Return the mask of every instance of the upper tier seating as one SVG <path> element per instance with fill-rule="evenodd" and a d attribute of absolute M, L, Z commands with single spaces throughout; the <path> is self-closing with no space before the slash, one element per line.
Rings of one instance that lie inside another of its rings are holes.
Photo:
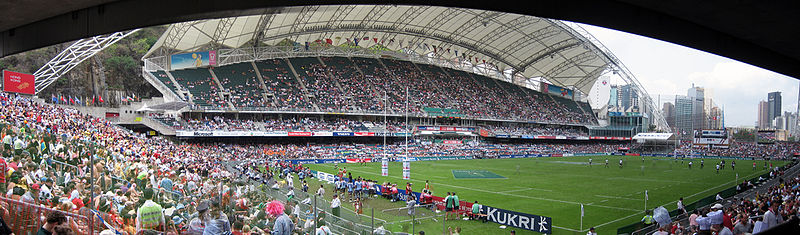
<path fill-rule="evenodd" d="M 214 68 L 214 71 L 223 88 L 230 93 L 230 97 L 229 101 L 236 107 L 263 107 L 268 106 L 262 95 L 263 91 L 261 87 L 263 86 L 258 79 L 251 62 L 243 62 Z"/>
<path fill-rule="evenodd" d="M 284 59 L 275 59 L 273 60 L 255 62 L 258 68 L 267 89 L 268 94 L 272 96 L 278 110 L 313 110 L 313 106 L 305 95 L 288 65 Z"/>
<path fill-rule="evenodd" d="M 223 109 L 227 107 L 225 101 L 221 99 L 217 92 L 218 92 L 218 88 L 213 79 L 210 72 L 207 68 L 198 68 L 194 69 L 188 69 L 171 71 L 171 73 L 175 79 L 181 86 L 192 94 L 194 103 L 199 106 L 205 108 Z"/>
<path fill-rule="evenodd" d="M 432 115 L 423 108 L 452 109 L 465 118 L 530 121 L 545 123 L 578 124 L 597 124 L 588 104 L 537 91 L 508 82 L 473 73 L 425 64 L 415 64 L 411 62 L 384 58 L 305 57 L 285 59 L 275 59 L 254 62 L 264 81 L 263 88 L 250 62 L 222 66 L 213 69 L 225 92 L 230 93 L 230 103 L 238 109 L 256 109 L 290 111 L 314 111 L 356 113 L 384 113 L 401 114 L 407 112 L 412 115 Z M 225 102 L 220 99 L 214 83 L 206 69 L 173 70 L 173 76 L 194 95 L 195 103 L 206 108 L 224 108 Z M 164 80 L 162 72 L 153 72 L 155 76 L 167 84 L 169 79 Z M 266 96 L 260 93 L 266 89 Z"/>

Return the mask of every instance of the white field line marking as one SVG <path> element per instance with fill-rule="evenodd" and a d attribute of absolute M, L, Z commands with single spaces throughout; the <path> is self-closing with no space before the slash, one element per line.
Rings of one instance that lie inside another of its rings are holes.
<path fill-rule="evenodd" d="M 520 189 L 511 190 L 503 191 L 500 192 L 504 193 L 519 192 L 521 191 L 534 190 L 550 192 L 553 192 L 553 190 L 546 189 L 530 188 L 522 188 Z"/>
<path fill-rule="evenodd" d="M 552 225 L 551 227 L 565 230 L 575 232 L 582 232 L 582 231 L 574 229 L 567 228 L 563 227 L 559 227 L 559 226 Z"/>
<path fill-rule="evenodd" d="M 545 189 L 536 188 L 526 187 L 517 186 L 513 186 L 511 187 L 522 189 L 537 190 L 542 191 L 553 192 L 553 190 Z"/>
<path fill-rule="evenodd" d="M 619 199 L 628 200 L 643 201 L 643 199 L 637 199 L 621 197 L 614 196 L 602 195 L 593 195 L 597 197 L 606 198 Z"/>
<path fill-rule="evenodd" d="M 641 211 L 631 215 L 621 218 L 608 222 L 599 225 L 593 226 L 596 228 L 620 221 L 639 214 L 643 214 L 643 211 Z M 727 182 L 716 186 L 697 193 L 691 195 L 686 197 L 686 198 L 690 198 L 700 194 L 704 193 L 713 189 L 718 188 L 721 186 L 724 186 L 731 182 Z M 754 173 L 744 177 L 745 179 L 755 175 L 757 174 L 761 174 L 761 172 L 758 172 Z M 660 206 L 665 206 L 677 202 L 677 200 L 676 200 L 669 202 L 662 205 Z M 578 231 L 581 232 L 587 231 L 589 230 L 584 230 L 582 231 Z"/>
<path fill-rule="evenodd" d="M 660 182 L 679 183 L 685 183 L 680 181 L 666 180 L 651 179 L 641 178 L 637 178 L 619 177 L 610 177 L 606 179 L 615 180 L 620 180 L 639 181 L 645 181 Z"/>
<path fill-rule="evenodd" d="M 516 192 L 525 191 L 532 190 L 532 188 L 527 188 L 525 189 L 521 189 L 511 190 L 505 191 L 501 191 L 499 192 L 506 193 Z"/>
<path fill-rule="evenodd" d="M 577 202 L 554 199 L 521 195 L 506 193 L 490 191 L 481 189 L 471 188 L 459 186 L 440 183 L 435 183 L 437 184 L 445 186 L 467 190 L 482 192 L 486 193 L 497 194 L 516 197 L 532 199 L 547 201 L 564 203 L 567 204 L 579 205 L 584 203 Z M 638 209 L 634 209 L 617 207 L 597 205 L 591 205 L 597 207 L 620 210 L 631 211 L 641 211 Z M 381 175 L 377 173 L 363 171 L 352 169 L 351 171 L 366 173 L 366 174 Z M 410 179 L 406 181 L 411 181 L 424 182 L 423 180 Z M 403 180 L 402 177 L 394 176 L 389 176 L 389 177 Z"/>

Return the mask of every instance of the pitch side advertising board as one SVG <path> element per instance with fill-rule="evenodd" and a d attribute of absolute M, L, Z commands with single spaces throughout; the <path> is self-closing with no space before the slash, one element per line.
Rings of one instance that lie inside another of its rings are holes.
<path fill-rule="evenodd" d="M 35 76 L 30 74 L 26 74 L 5 70 L 3 72 L 3 91 L 6 92 L 23 93 L 21 94 L 35 95 Z"/>

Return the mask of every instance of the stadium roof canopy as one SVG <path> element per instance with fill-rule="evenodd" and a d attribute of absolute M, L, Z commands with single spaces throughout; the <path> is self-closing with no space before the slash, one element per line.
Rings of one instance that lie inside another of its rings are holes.
<path fill-rule="evenodd" d="M 518 14 L 474 9 L 428 6 L 364 5 L 327 5 L 275 8 L 266 9 L 263 14 L 215 19 L 208 19 L 172 24 L 147 54 L 145 58 L 183 52 L 230 48 L 239 48 L 278 44 L 286 40 L 303 44 L 318 42 L 336 45 L 351 43 L 366 48 L 380 46 L 393 50 L 488 67 L 527 78 L 543 78 L 556 85 L 573 88 L 588 94 L 594 82 L 614 61 L 588 38 L 560 21 Z"/>

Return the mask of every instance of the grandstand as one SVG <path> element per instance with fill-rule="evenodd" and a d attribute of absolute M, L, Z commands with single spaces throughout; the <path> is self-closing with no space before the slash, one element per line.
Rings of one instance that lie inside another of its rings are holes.
<path fill-rule="evenodd" d="M 321 6 L 317 8 L 298 7 L 293 11 L 173 24 L 144 58 L 146 71 L 170 71 L 171 65 L 163 52 L 182 53 L 216 43 L 232 49 L 216 49 L 217 61 L 213 67 L 225 69 L 231 64 L 254 62 L 265 85 L 265 102 L 273 105 L 245 104 L 234 97 L 253 96 L 254 87 L 244 88 L 240 95 L 231 95 L 224 87 L 203 93 L 223 92 L 227 102 L 236 104 L 210 106 L 205 98 L 197 98 L 196 106 L 208 111 L 211 106 L 222 110 L 246 111 L 256 110 L 265 111 L 324 112 L 359 114 L 372 113 L 407 114 L 424 118 L 423 107 L 459 109 L 464 118 L 596 126 L 600 124 L 585 98 L 595 78 L 610 71 L 622 74 L 622 80 L 632 84 L 638 83 L 624 68 L 613 68 L 619 63 L 588 34 L 562 22 L 504 13 L 495 25 L 484 25 L 490 29 L 477 28 L 480 24 L 463 28 L 455 22 L 468 22 L 469 15 L 478 13 L 464 9 L 450 9 L 447 22 L 440 22 L 443 16 L 418 18 L 412 20 L 386 13 L 372 16 L 370 25 L 352 26 L 342 19 L 364 17 L 356 12 L 365 11 L 387 12 L 385 8 L 373 6 Z M 654 117 L 652 122 L 660 129 L 668 128 L 647 94 L 643 93 L 642 112 Z M 530 22 L 517 31 L 508 31 L 515 40 L 493 41 L 487 39 L 509 26 L 503 23 Z M 538 90 L 542 84 L 557 85 L 577 94 L 571 97 L 560 97 Z M 255 22 L 280 18 L 289 28 L 283 31 L 269 31 Z M 398 6 L 397 11 L 426 15 L 446 9 Z M 477 41 L 449 40 L 438 35 L 467 35 Z M 208 37 L 214 27 L 222 27 L 228 37 L 222 38 Z M 256 48 L 245 42 L 248 35 L 261 43 Z M 419 26 L 445 23 L 435 31 Z M 524 44 L 530 35 L 538 35 L 534 44 Z M 373 36 L 353 36 L 354 31 Z M 276 68 L 262 68 L 268 64 L 275 64 Z M 154 82 L 166 82 L 158 79 L 150 79 Z M 405 102 L 411 103 L 406 111 Z"/>
<path fill-rule="evenodd" d="M 454 109 L 466 111 L 465 117 L 476 119 L 497 119 L 567 124 L 596 125 L 597 121 L 591 110 L 583 110 L 589 103 L 556 97 L 503 81 L 497 81 L 482 75 L 451 71 L 455 76 L 448 75 L 444 69 L 425 64 L 416 64 L 406 61 L 364 58 L 351 58 L 360 69 L 345 73 L 337 67 L 353 68 L 348 60 L 326 57 L 289 58 L 292 68 L 288 68 L 286 58 L 255 62 L 267 89 L 265 95 L 275 101 L 276 106 L 269 105 L 262 97 L 262 89 L 250 62 L 245 62 L 213 68 L 215 78 L 205 69 L 192 69 L 171 71 L 176 80 L 193 95 L 193 102 L 202 110 L 226 110 L 233 106 L 235 110 L 251 110 L 272 111 L 289 110 L 307 112 L 375 113 L 383 110 L 382 104 L 384 89 L 387 94 L 389 112 L 394 114 L 405 113 L 406 86 L 409 94 L 409 115 L 421 117 L 425 115 L 424 108 Z M 164 78 L 166 71 L 152 72 L 153 76 L 161 77 L 158 81 L 178 93 L 177 88 Z M 321 63 L 321 59 L 338 63 L 330 68 Z M 478 94 L 496 94 L 497 96 L 482 97 Z M 371 71 L 362 76 L 359 71 Z M 217 88 L 216 79 L 223 88 Z M 485 102 L 478 101 L 485 98 Z"/>
<path fill-rule="evenodd" d="M 262 90 L 263 85 L 257 77 L 252 63 L 248 63 L 238 63 L 214 68 L 214 73 L 223 88 L 221 91 L 227 94 L 228 100 L 234 107 L 265 107 L 266 103 L 263 96 L 264 90 Z"/>
<path fill-rule="evenodd" d="M 125 206 L 146 207 L 145 193 L 154 190 L 159 202 L 172 213 L 163 230 L 195 229 L 200 220 L 228 221 L 235 231 L 274 229 L 275 217 L 287 217 L 296 224 L 295 231 L 311 232 L 324 223 L 336 234 L 443 232 L 450 226 L 464 228 L 464 234 L 503 234 L 514 228 L 521 234 L 584 234 L 593 225 L 602 233 L 651 231 L 654 227 L 638 223 L 645 209 L 666 208 L 674 221 L 682 220 L 675 207 L 676 198 L 685 197 L 693 209 L 711 206 L 717 193 L 726 201 L 762 190 L 776 198 L 781 190 L 763 189 L 779 182 L 785 172 L 796 176 L 798 167 L 791 159 L 798 154 L 799 144 L 782 142 L 766 145 L 734 141 L 729 149 L 697 149 L 686 141 L 654 148 L 630 141 L 635 132 L 670 131 L 647 93 L 611 53 L 581 29 L 560 21 L 506 13 L 454 8 L 413 6 L 333 5 L 289 8 L 253 15 L 172 24 L 143 59 L 142 75 L 163 93 L 163 97 L 112 108 L 43 103 L 40 99 L 1 93 L 0 131 L 13 140 L 2 152 L 19 173 L 8 177 L 12 196 L 0 208 L 13 208 L 9 216 L 20 235 L 42 225 L 31 218 L 52 211 L 52 205 L 70 213 L 80 233 L 100 228 L 131 234 L 140 232 Z M 598 77 L 611 74 L 640 93 L 641 106 L 635 116 L 644 123 L 637 126 L 610 126 L 588 101 L 587 95 Z M 24 195 L 56 178 L 55 204 Z M 443 220 L 447 192 L 459 192 L 455 219 Z M 266 216 L 262 206 L 274 200 L 286 203 L 288 210 L 272 217 Z M 195 213 L 203 202 L 231 217 Z M 462 218 L 480 213 L 492 214 L 489 225 Z M 336 183 L 362 187 L 362 194 L 334 190 Z M 499 219 L 504 216 L 539 222 L 534 227 Z M 793 179 L 781 187 L 796 193 L 800 181 Z M 476 199 L 484 206 L 474 214 L 470 207 Z M 713 172 L 713 164 L 729 165 L 731 169 Z M 585 205 L 587 222 L 575 218 Z M 123 129 L 147 129 L 142 134 Z M 763 215 L 758 209 L 748 208 L 752 214 Z M 93 218 L 109 222 L 107 227 Z M 406 204 L 412 194 L 416 201 Z M 341 199 L 340 209 L 332 208 Z M 790 204 L 793 198 L 780 198 Z"/>
<path fill-rule="evenodd" d="M 278 110 L 312 110 L 313 107 L 305 93 L 301 88 L 300 84 L 292 74 L 292 70 L 288 65 L 286 61 L 282 59 L 278 59 L 270 61 L 259 61 L 255 63 L 260 72 L 266 88 L 267 94 L 274 103 Z"/>
<path fill-rule="evenodd" d="M 202 109 L 224 109 L 228 107 L 226 102 L 221 97 L 219 93 L 219 86 L 207 68 L 199 68 L 195 69 L 190 69 L 170 71 L 179 85 L 191 94 L 191 101 Z"/>

